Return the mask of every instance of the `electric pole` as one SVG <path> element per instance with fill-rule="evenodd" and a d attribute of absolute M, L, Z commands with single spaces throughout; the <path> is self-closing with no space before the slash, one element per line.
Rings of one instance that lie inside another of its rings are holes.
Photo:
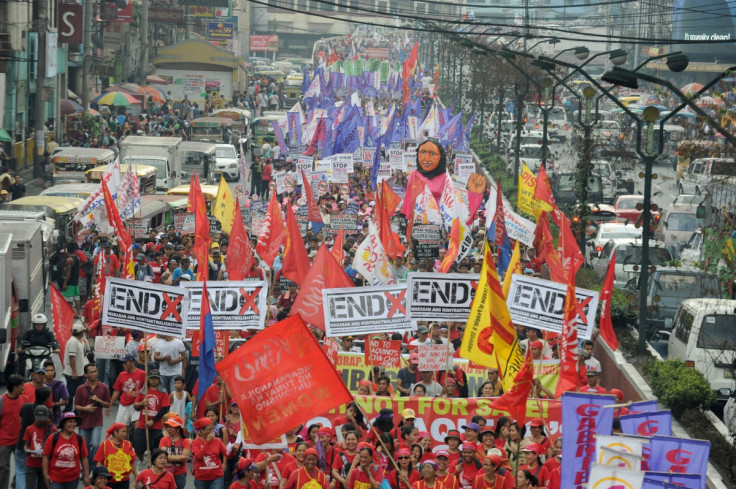
<path fill-rule="evenodd" d="M 149 47 L 148 34 L 149 24 L 148 20 L 149 16 L 148 10 L 149 0 L 142 0 L 141 5 L 141 23 L 140 30 L 141 60 L 138 72 L 138 83 L 143 84 L 145 81 L 146 68 L 148 64 L 148 51 Z"/>
<path fill-rule="evenodd" d="M 34 103 L 35 137 L 35 143 L 36 147 L 33 172 L 34 178 L 38 178 L 42 176 L 41 171 L 41 162 L 43 158 L 45 150 L 45 134 L 46 106 L 46 88 L 45 83 L 46 79 L 47 37 L 47 0 L 40 0 L 38 3 L 39 6 L 37 24 L 38 41 L 37 50 L 37 68 L 36 91 Z"/>
<path fill-rule="evenodd" d="M 93 2 L 90 0 L 84 2 L 83 40 L 83 65 L 82 88 L 82 105 L 85 110 L 89 109 L 91 87 L 89 81 L 91 71 L 92 53 L 93 10 Z"/>

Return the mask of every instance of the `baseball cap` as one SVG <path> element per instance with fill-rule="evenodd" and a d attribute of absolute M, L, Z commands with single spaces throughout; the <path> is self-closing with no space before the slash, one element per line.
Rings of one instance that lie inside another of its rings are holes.
<path fill-rule="evenodd" d="M 410 354 L 410 363 L 414 364 L 418 364 L 418 352 L 414 352 Z"/>
<path fill-rule="evenodd" d="M 544 426 L 544 422 L 543 422 L 542 418 L 533 418 L 530 423 L 530 426 L 533 427 L 540 427 Z"/>
<path fill-rule="evenodd" d="M 538 455 L 543 455 L 545 451 L 544 447 L 542 445 L 535 443 L 531 443 L 526 446 L 527 447 L 522 448 L 522 451 L 526 452 L 530 452 L 534 453 Z"/>
<path fill-rule="evenodd" d="M 417 330 L 418 333 L 428 333 L 428 329 L 426 326 L 422 325 L 418 327 Z"/>
<path fill-rule="evenodd" d="M 479 433 L 481 430 L 479 425 L 478 424 L 473 422 L 469 422 L 467 425 L 463 425 L 461 429 L 467 430 L 471 430 L 475 431 Z"/>
<path fill-rule="evenodd" d="M 542 349 L 544 346 L 542 341 L 540 340 L 534 340 L 536 341 L 532 341 L 530 347 L 533 348 Z"/>
<path fill-rule="evenodd" d="M 34 419 L 37 421 L 48 421 L 50 414 L 49 409 L 44 405 L 37 405 L 34 410 Z"/>
<path fill-rule="evenodd" d="M 90 476 L 91 480 L 99 476 L 103 476 L 109 479 L 113 477 L 114 476 L 110 473 L 109 473 L 106 467 L 101 465 L 98 465 L 92 469 Z"/>
<path fill-rule="evenodd" d="M 435 458 L 444 457 L 448 459 L 449 459 L 449 451 L 443 449 L 439 449 L 434 452 Z"/>
<path fill-rule="evenodd" d="M 155 370 L 151 370 L 148 375 L 149 379 L 154 377 L 159 379 L 159 380 L 161 379 L 161 375 L 159 371 L 160 370 L 153 369 Z"/>
<path fill-rule="evenodd" d="M 146 259 L 146 255 L 143 253 L 138 253 L 137 258 L 137 260 L 144 260 Z"/>
<path fill-rule="evenodd" d="M 471 451 L 475 452 L 477 448 L 476 444 L 472 442 L 464 442 L 461 447 L 462 452 L 463 451 Z"/>
<path fill-rule="evenodd" d="M 123 362 L 130 361 L 134 361 L 137 359 L 135 355 L 131 354 L 126 354 L 126 355 L 122 357 L 121 361 Z"/>
<path fill-rule="evenodd" d="M 414 419 L 416 418 L 415 411 L 412 409 L 407 408 L 402 411 L 402 417 L 405 419 Z"/>
<path fill-rule="evenodd" d="M 45 374 L 45 371 L 43 366 L 39 364 L 40 365 L 36 365 L 33 369 L 33 373 L 40 373 Z"/>
<path fill-rule="evenodd" d="M 600 372 L 596 370 L 597 369 L 593 366 L 588 366 L 586 369 L 587 376 L 594 376 L 599 374 Z"/>

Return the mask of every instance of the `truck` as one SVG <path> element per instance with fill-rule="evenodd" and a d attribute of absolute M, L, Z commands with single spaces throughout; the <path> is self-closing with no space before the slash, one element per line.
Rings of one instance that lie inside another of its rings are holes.
<path fill-rule="evenodd" d="M 156 191 L 165 191 L 181 184 L 182 175 L 181 138 L 175 137 L 129 136 L 120 143 L 120 155 L 121 163 L 130 164 L 150 165 L 157 168 L 156 179 Z"/>
<path fill-rule="evenodd" d="M 0 236 L 0 361 L 0 365 L 7 365 L 8 360 L 12 346 L 13 292 L 12 269 L 12 237 L 7 234 Z"/>
<path fill-rule="evenodd" d="M 18 338 L 31 327 L 30 320 L 36 314 L 45 312 L 45 301 L 48 284 L 48 259 L 43 234 L 41 222 L 26 220 L 0 221 L 0 244 L 6 243 L 9 239 L 10 267 L 10 272 L 12 276 L 12 285 L 9 290 L 14 291 L 18 306 L 18 326 L 10 338 Z M 6 271 L 1 269 L 3 282 L 7 280 Z M 5 314 L 5 305 L 3 301 L 3 314 Z M 1 353 L 5 354 L 5 344 Z M 0 251 L 4 246 L 0 245 Z"/>

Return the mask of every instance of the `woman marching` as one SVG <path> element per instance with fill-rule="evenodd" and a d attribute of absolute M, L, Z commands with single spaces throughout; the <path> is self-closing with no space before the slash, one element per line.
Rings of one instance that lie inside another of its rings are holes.
<path fill-rule="evenodd" d="M 193 456 L 193 469 L 196 489 L 223 489 L 224 485 L 224 458 L 227 453 L 227 449 L 220 438 L 215 437 L 213 421 L 206 416 L 197 420 L 193 425 L 197 431 L 197 437 L 192 441 L 191 448 Z"/>
<path fill-rule="evenodd" d="M 168 455 L 167 464 L 167 470 L 173 474 L 176 482 L 177 489 L 184 489 L 186 484 L 187 474 L 187 464 L 191 451 L 191 447 L 190 440 L 184 436 L 183 419 L 177 415 L 172 415 L 164 423 L 166 435 L 160 441 L 159 448 L 166 450 Z"/>
<path fill-rule="evenodd" d="M 152 467 L 143 471 L 135 478 L 134 489 L 176 489 L 176 482 L 173 474 L 165 469 L 168 461 L 168 453 L 160 447 L 152 451 L 151 457 Z"/>
<path fill-rule="evenodd" d="M 138 472 L 136 464 L 136 455 L 131 444 L 128 440 L 128 428 L 125 424 L 115 422 L 107 431 L 107 439 L 101 444 L 96 453 L 93 460 L 98 466 L 111 467 L 108 470 L 112 475 L 106 485 L 112 489 L 128 489 L 130 486 L 130 475 L 137 476 Z"/>

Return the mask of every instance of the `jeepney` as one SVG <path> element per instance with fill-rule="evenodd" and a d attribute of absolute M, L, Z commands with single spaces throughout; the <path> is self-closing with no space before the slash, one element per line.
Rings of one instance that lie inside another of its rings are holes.
<path fill-rule="evenodd" d="M 86 172 L 91 169 L 100 166 L 105 167 L 115 160 L 116 156 L 115 152 L 109 149 L 87 148 L 69 147 L 67 148 L 62 148 L 55 153 L 51 160 L 52 167 L 51 171 L 54 177 L 54 183 L 58 184 L 87 183 Z"/>

